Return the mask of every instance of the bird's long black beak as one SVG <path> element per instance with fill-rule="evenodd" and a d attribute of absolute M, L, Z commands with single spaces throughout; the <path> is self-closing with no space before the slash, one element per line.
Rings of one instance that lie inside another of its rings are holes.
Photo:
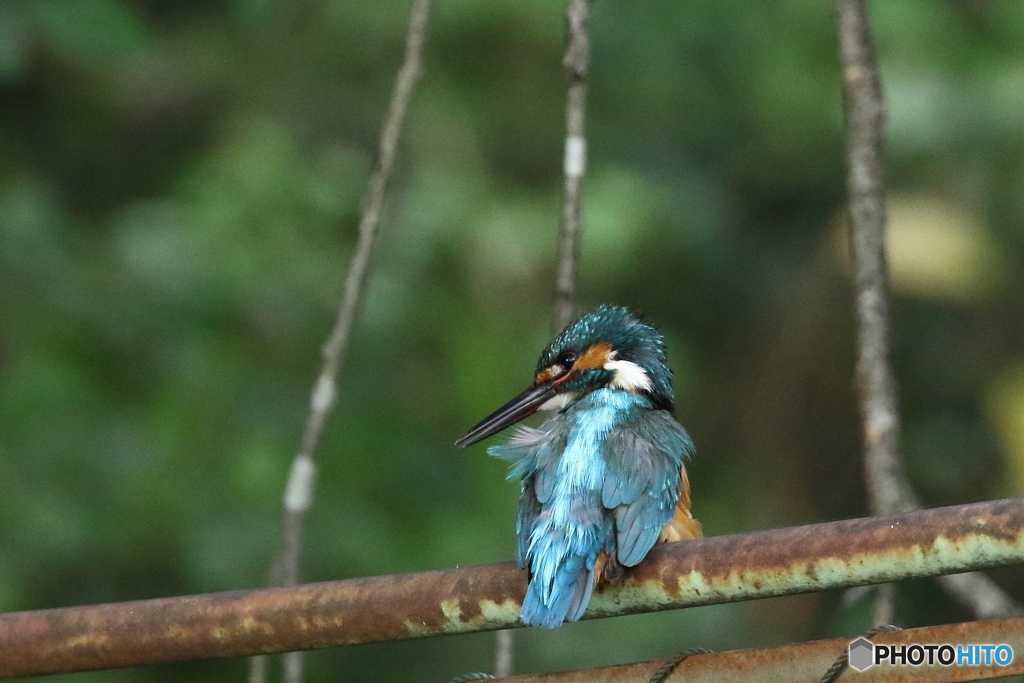
<path fill-rule="evenodd" d="M 466 447 L 478 442 L 520 421 L 533 414 L 542 405 L 556 395 L 556 388 L 553 383 L 547 382 L 542 384 L 529 388 L 492 413 L 471 429 L 462 437 L 455 442 L 455 446 Z"/>

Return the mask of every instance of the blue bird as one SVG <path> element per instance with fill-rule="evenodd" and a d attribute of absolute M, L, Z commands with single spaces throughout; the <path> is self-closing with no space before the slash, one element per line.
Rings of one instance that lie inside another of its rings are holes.
<path fill-rule="evenodd" d="M 520 616 L 525 624 L 553 627 L 581 618 L 598 581 L 615 582 L 645 557 L 656 542 L 692 539 L 701 536 L 700 524 L 690 515 L 689 487 L 684 462 L 694 451 L 688 432 L 672 417 L 674 396 L 660 333 L 621 307 L 602 305 L 569 325 L 541 354 L 532 386 L 473 427 L 456 445 L 469 447 L 540 410 L 557 411 L 537 428 L 519 427 L 507 444 L 489 447 L 488 453 L 511 463 L 509 478 L 521 481 L 517 526 L 517 562 L 530 576 Z"/>

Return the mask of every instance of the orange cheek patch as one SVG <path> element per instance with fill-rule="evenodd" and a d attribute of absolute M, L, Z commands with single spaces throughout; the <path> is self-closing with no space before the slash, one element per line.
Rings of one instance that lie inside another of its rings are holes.
<path fill-rule="evenodd" d="M 540 384 L 549 380 L 553 377 L 554 374 L 551 368 L 547 368 L 539 372 L 538 372 L 535 378 L 535 384 Z"/>
<path fill-rule="evenodd" d="M 553 379 L 555 384 L 559 384 L 569 377 L 575 370 L 594 368 L 602 368 L 611 359 L 612 347 L 608 342 L 601 342 L 592 346 L 581 356 L 577 360 L 568 371 L 557 365 L 544 369 L 537 373 L 535 379 L 535 386 Z M 559 368 L 560 372 L 556 372 L 554 368 Z"/>
<path fill-rule="evenodd" d="M 593 368 L 602 368 L 610 359 L 612 348 L 610 344 L 606 342 L 600 342 L 590 347 L 582 356 L 578 358 L 573 367 L 573 370 Z"/>

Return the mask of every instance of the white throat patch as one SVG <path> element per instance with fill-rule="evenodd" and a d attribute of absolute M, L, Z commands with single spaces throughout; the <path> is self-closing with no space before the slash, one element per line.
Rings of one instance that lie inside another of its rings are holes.
<path fill-rule="evenodd" d="M 614 372 L 614 376 L 609 385 L 612 388 L 623 390 L 632 393 L 639 393 L 652 390 L 653 385 L 651 379 L 643 368 L 633 362 L 624 360 L 610 360 L 604 364 L 604 369 Z"/>
<path fill-rule="evenodd" d="M 571 392 L 563 392 L 565 393 L 558 394 L 541 405 L 537 410 L 548 411 L 559 411 L 565 408 L 571 402 L 578 398 L 578 394 Z"/>

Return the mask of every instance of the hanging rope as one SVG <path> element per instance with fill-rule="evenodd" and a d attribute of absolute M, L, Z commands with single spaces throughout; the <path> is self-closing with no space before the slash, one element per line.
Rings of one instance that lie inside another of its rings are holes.
<path fill-rule="evenodd" d="M 467 673 L 451 680 L 450 683 L 469 683 L 473 681 L 490 680 L 495 680 L 495 676 L 485 673 Z"/>
<path fill-rule="evenodd" d="M 846 647 L 840 655 L 819 681 L 819 683 L 834 683 L 839 677 L 848 665 L 849 650 Z M 878 634 L 884 632 L 889 632 L 903 630 L 899 627 L 894 625 L 882 625 L 871 629 L 863 634 L 862 637 L 869 639 Z"/>
<path fill-rule="evenodd" d="M 669 660 L 652 675 L 647 683 L 662 683 L 676 668 L 680 664 L 689 657 L 699 654 L 712 654 L 713 650 L 702 648 L 692 648 L 681 653 L 675 657 Z"/>

